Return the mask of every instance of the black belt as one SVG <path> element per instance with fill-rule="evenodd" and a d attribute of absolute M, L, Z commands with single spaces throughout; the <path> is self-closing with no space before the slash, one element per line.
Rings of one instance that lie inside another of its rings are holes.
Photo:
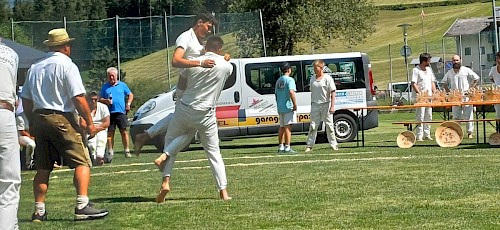
<path fill-rule="evenodd" d="M 64 112 L 55 110 L 47 109 L 38 109 L 34 111 L 34 114 L 41 114 L 46 115 L 55 114 L 64 115 L 71 114 L 68 112 Z"/>
<path fill-rule="evenodd" d="M 14 107 L 13 105 L 9 103 L 4 101 L 0 101 L 0 109 L 5 109 L 10 111 L 14 111 Z"/>

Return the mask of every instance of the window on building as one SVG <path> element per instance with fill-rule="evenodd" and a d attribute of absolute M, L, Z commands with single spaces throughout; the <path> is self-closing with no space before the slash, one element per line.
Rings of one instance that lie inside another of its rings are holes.
<path fill-rule="evenodd" d="M 471 55 L 471 47 L 465 47 L 465 51 L 464 49 L 465 52 L 465 55 Z"/>
<path fill-rule="evenodd" d="M 481 47 L 480 48 L 481 54 L 485 54 L 485 47 L 483 46 Z"/>

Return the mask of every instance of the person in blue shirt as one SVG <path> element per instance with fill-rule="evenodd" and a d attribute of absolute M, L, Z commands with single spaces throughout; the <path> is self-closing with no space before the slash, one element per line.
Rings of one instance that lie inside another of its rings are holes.
<path fill-rule="evenodd" d="M 279 146 L 278 153 L 285 153 L 292 154 L 297 152 L 292 150 L 290 146 L 291 140 L 291 125 L 296 122 L 296 114 L 297 106 L 295 96 L 296 86 L 295 81 L 290 75 L 292 71 L 290 64 L 288 62 L 284 62 L 280 68 L 283 75 L 276 81 L 275 92 L 276 99 L 280 125 L 279 134 Z"/>
<path fill-rule="evenodd" d="M 114 67 L 109 67 L 107 71 L 108 82 L 103 85 L 100 93 L 100 97 L 99 101 L 107 105 L 110 113 L 110 125 L 108 128 L 108 155 L 106 160 L 109 164 L 113 157 L 114 152 L 113 148 L 114 144 L 114 136 L 116 127 L 119 128 L 126 157 L 131 157 L 129 146 L 129 135 L 127 131 L 128 121 L 127 114 L 130 109 L 131 104 L 133 100 L 133 94 L 129 88 L 125 83 L 118 80 L 118 69 Z"/>

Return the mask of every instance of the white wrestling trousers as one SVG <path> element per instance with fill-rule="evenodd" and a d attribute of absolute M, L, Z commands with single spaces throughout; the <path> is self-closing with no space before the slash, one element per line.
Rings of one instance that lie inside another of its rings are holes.
<path fill-rule="evenodd" d="M 420 108 L 416 108 L 416 121 L 419 122 L 428 121 L 432 121 L 432 107 L 418 107 Z M 430 130 L 431 132 L 431 125 L 429 124 L 418 124 L 416 128 L 416 137 L 417 139 L 421 139 L 424 137 L 431 137 Z"/>
<path fill-rule="evenodd" d="M 197 130 L 200 137 L 201 143 L 204 149 L 219 191 L 227 187 L 227 181 L 224 162 L 220 153 L 217 121 L 215 115 L 215 110 L 201 111 L 192 109 L 180 103 L 179 103 L 176 108 L 174 115 L 168 129 L 166 138 L 170 138 L 170 143 L 165 148 L 163 152 L 169 156 L 163 170 L 163 176 L 170 176 L 174 162 L 177 154 L 185 144 L 187 138 L 182 136 L 187 136 L 192 138 Z"/>
<path fill-rule="evenodd" d="M 453 119 L 456 120 L 472 120 L 474 119 L 473 115 L 473 111 L 474 107 L 471 105 L 466 105 L 464 106 L 453 106 L 452 109 Z M 466 125 L 467 133 L 473 133 L 474 129 L 474 122 L 467 122 Z"/>
<path fill-rule="evenodd" d="M 21 182 L 20 151 L 18 140 L 18 134 L 14 112 L 3 109 L 0 109 L 0 188 L 0 230 L 7 230 L 18 229 L 17 221 L 17 217 L 19 201 L 19 194 Z"/>
<path fill-rule="evenodd" d="M 311 121 L 310 124 L 308 137 L 307 142 L 307 147 L 311 148 L 314 146 L 317 136 L 317 132 L 321 121 L 325 122 L 324 123 L 326 132 L 329 143 L 331 147 L 337 146 L 337 142 L 335 136 L 333 122 L 333 114 L 330 114 L 329 109 L 330 111 L 330 102 L 320 104 L 312 103 L 311 108 L 310 117 Z"/>
<path fill-rule="evenodd" d="M 183 149 L 190 144 L 192 139 L 196 133 L 196 129 L 185 135 L 180 136 L 175 138 L 170 138 L 165 134 L 164 147 L 164 151 L 171 152 L 179 152 Z M 172 120 L 174 113 L 172 113 L 160 120 L 152 126 L 145 131 L 151 139 L 152 138 L 163 133 L 167 132 L 171 119 Z M 171 156 L 172 160 L 167 161 L 166 163 L 168 170 L 168 174 L 163 176 L 170 176 L 171 171 L 172 171 L 175 160 L 175 156 Z M 176 142 L 170 151 L 165 150 L 172 140 Z"/>
<path fill-rule="evenodd" d="M 96 157 L 104 158 L 105 150 L 106 150 L 107 136 L 107 130 L 102 130 L 96 134 L 94 138 L 88 140 L 88 144 L 91 156 L 92 156 L 95 161 Z"/>
<path fill-rule="evenodd" d="M 35 141 L 29 137 L 27 136 L 19 136 L 18 140 L 20 145 L 21 146 L 25 148 L 26 160 L 26 165 L 30 165 L 34 159 L 34 152 L 36 145 Z"/>

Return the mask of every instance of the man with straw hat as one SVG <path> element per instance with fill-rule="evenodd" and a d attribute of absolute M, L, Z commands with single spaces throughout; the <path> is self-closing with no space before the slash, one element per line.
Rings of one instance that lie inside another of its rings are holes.
<path fill-rule="evenodd" d="M 43 42 L 48 48 L 50 52 L 46 58 L 32 65 L 28 72 L 21 94 L 24 110 L 31 125 L 32 133 L 36 141 L 35 157 L 37 172 L 34 178 L 33 186 L 35 201 L 35 210 L 32 216 L 32 221 L 39 222 L 47 220 L 47 213 L 45 209 L 45 199 L 48 188 L 49 177 L 55 161 L 62 158 L 67 165 L 74 170 L 74 184 L 77 194 L 75 212 L 75 220 L 86 220 L 102 218 L 108 215 L 108 211 L 104 209 L 97 209 L 89 202 L 88 193 L 88 188 L 90 180 L 90 172 L 91 160 L 82 135 L 82 128 L 78 125 L 77 112 L 86 123 L 85 131 L 91 138 L 95 136 L 96 131 L 85 95 L 86 91 L 83 85 L 79 70 L 69 57 L 71 53 L 71 43 L 75 38 L 70 38 L 65 29 L 54 29 L 48 32 L 48 39 Z"/>

